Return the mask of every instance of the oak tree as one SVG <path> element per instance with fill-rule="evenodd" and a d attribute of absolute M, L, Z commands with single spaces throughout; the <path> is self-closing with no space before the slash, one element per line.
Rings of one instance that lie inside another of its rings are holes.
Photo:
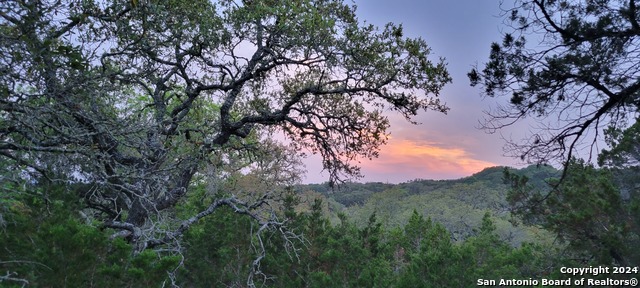
<path fill-rule="evenodd" d="M 11 0 L 0 3 L 0 159 L 9 163 L 18 178 L 45 183 L 81 183 L 70 191 L 86 203 L 84 214 L 136 245 L 136 251 L 178 243 L 182 234 L 196 222 L 223 206 L 253 219 L 257 233 L 269 229 L 294 237 L 270 206 L 278 186 L 294 183 L 299 176 L 299 158 L 305 151 L 319 154 L 332 181 L 359 174 L 357 159 L 377 157 L 379 147 L 386 142 L 389 123 L 383 111 L 394 110 L 409 119 L 421 110 L 447 111 L 447 107 L 437 99 L 442 86 L 451 81 L 442 59 L 432 61 L 426 41 L 403 37 L 402 27 L 391 23 L 379 29 L 356 18 L 355 8 L 339 0 L 169 1 L 63 1 Z M 203 184 L 209 188 L 202 201 L 206 206 L 187 217 L 179 217 L 174 209 Z M 248 173 L 263 182 L 260 189 L 231 185 Z M 254 269 L 264 255 L 258 253 Z"/>

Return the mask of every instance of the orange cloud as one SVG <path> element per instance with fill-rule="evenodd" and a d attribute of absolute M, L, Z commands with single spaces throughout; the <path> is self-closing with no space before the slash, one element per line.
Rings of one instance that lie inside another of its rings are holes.
<path fill-rule="evenodd" d="M 380 157 L 371 161 L 363 161 L 361 164 L 365 175 L 372 173 L 376 174 L 380 177 L 384 175 L 404 174 L 405 181 L 417 178 L 429 179 L 456 178 L 468 176 L 485 168 L 498 165 L 498 164 L 476 159 L 462 148 L 455 148 L 441 147 L 436 143 L 416 141 L 404 139 L 396 139 L 390 138 L 389 143 L 385 146 L 381 147 Z"/>

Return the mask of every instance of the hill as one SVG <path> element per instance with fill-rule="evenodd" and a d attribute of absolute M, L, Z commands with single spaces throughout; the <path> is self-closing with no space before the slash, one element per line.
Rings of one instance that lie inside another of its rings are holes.
<path fill-rule="evenodd" d="M 546 179 L 559 175 L 560 171 L 552 167 L 534 165 L 521 169 L 503 167 L 491 167 L 465 178 L 450 180 L 415 180 L 399 184 L 390 184 L 377 182 L 369 183 L 347 182 L 334 191 L 327 183 L 319 184 L 301 185 L 295 188 L 303 197 L 303 203 L 313 198 L 321 198 L 326 202 L 325 209 L 332 220 L 337 221 L 337 214 L 342 213 L 358 225 L 364 225 L 374 211 L 386 228 L 403 227 L 406 223 L 414 210 L 431 219 L 444 225 L 450 231 L 454 240 L 462 240 L 475 234 L 476 227 L 480 227 L 482 218 L 486 211 L 490 211 L 495 218 L 498 233 L 513 245 L 518 245 L 524 241 L 536 241 L 544 233 L 535 227 L 515 226 L 509 221 L 510 215 L 505 198 L 509 187 L 503 180 L 504 169 L 525 175 L 530 179 L 530 183 L 544 189 Z"/>

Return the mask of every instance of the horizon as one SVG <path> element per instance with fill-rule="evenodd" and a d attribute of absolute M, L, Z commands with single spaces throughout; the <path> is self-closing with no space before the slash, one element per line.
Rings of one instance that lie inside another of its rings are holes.
<path fill-rule="evenodd" d="M 459 180 L 467 178 L 472 177 L 477 174 L 484 172 L 485 170 L 499 168 L 508 168 L 517 170 L 521 170 L 526 169 L 532 166 L 538 166 L 551 167 L 559 171 L 561 169 L 550 164 L 529 164 L 522 167 L 517 167 L 501 165 L 486 167 L 478 171 L 472 173 L 468 175 L 454 178 L 440 179 L 419 178 L 411 179 L 406 181 L 400 182 L 378 181 L 369 181 L 363 182 L 356 179 L 345 179 L 344 183 L 368 184 L 371 183 L 382 183 L 384 184 L 397 185 L 417 181 L 452 181 Z M 329 185 L 329 180 L 322 182 L 299 183 L 295 185 Z"/>
<path fill-rule="evenodd" d="M 487 61 L 491 42 L 501 41 L 500 1 L 479 2 L 471 0 L 453 4 L 449 1 L 437 0 L 417 3 L 406 0 L 402 0 L 391 3 L 384 1 L 358 1 L 353 2 L 357 6 L 356 15 L 362 21 L 380 27 L 389 22 L 402 24 L 405 36 L 413 38 L 422 37 L 432 50 L 429 60 L 434 62 L 443 57 L 453 81 L 444 87 L 439 96 L 440 100 L 451 109 L 447 115 L 433 111 L 421 112 L 412 119 L 420 125 L 411 125 L 400 115 L 384 111 L 391 124 L 389 142 L 380 148 L 379 157 L 371 160 L 361 160 L 359 164 L 363 177 L 355 180 L 365 182 L 378 182 L 401 183 L 415 179 L 456 179 L 463 178 L 493 166 L 507 166 L 520 167 L 528 165 L 503 154 L 504 138 L 520 139 L 527 130 L 528 121 L 523 121 L 492 135 L 478 128 L 485 112 L 501 104 L 508 103 L 508 99 L 482 97 L 479 89 L 471 87 L 466 75 L 473 65 Z M 307 172 L 301 183 L 321 183 L 329 180 L 328 173 L 322 173 L 321 159 L 316 154 L 303 159 Z M 459 21 L 462 16 L 466 21 Z"/>
<path fill-rule="evenodd" d="M 455 2 L 440 0 L 418 2 L 399 0 L 392 3 L 380 0 L 355 0 L 356 14 L 359 20 L 382 28 L 388 21 L 402 25 L 406 37 L 423 38 L 432 51 L 428 59 L 435 62 L 444 57 L 447 69 L 452 78 L 452 83 L 445 85 L 438 98 L 450 108 L 447 114 L 430 111 L 422 111 L 412 118 L 418 125 L 411 124 L 399 114 L 383 111 L 390 123 L 388 144 L 380 147 L 379 158 L 360 160 L 359 165 L 363 177 L 355 180 L 365 182 L 378 182 L 401 183 L 417 179 L 430 179 L 439 180 L 464 178 L 487 167 L 504 166 L 520 168 L 536 164 L 523 162 L 518 155 L 509 155 L 505 147 L 507 141 L 520 142 L 526 139 L 531 130 L 540 125 L 545 126 L 558 121 L 552 114 L 542 118 L 527 117 L 496 131 L 484 130 L 480 127 L 488 112 L 509 104 L 509 97 L 484 97 L 479 88 L 471 87 L 467 74 L 474 65 L 482 66 L 488 60 L 491 43 L 502 41 L 504 29 L 502 4 L 500 0 L 484 1 L 463 0 Z M 307 170 L 301 183 L 320 183 L 328 181 L 329 175 L 322 172 L 321 158 L 317 155 L 311 155 L 302 160 Z M 602 138 L 593 143 L 588 141 L 579 145 L 573 156 L 593 163 L 592 152 L 608 147 Z M 562 164 L 554 162 L 548 164 L 553 166 Z M 593 136 L 589 130 L 586 138 Z"/>

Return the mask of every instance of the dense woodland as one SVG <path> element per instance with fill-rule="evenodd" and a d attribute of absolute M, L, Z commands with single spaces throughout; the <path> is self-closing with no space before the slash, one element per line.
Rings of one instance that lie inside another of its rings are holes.
<path fill-rule="evenodd" d="M 507 97 L 509 102 L 489 113 L 483 128 L 492 133 L 527 118 L 539 121 L 524 140 L 509 141 L 504 151 L 533 165 L 521 170 L 497 166 L 455 181 L 416 180 L 400 184 L 349 182 L 360 175 L 358 159 L 375 159 L 389 138 L 388 113 L 397 113 L 413 123 L 418 112 L 445 113 L 450 109 L 440 100 L 442 88 L 452 81 L 443 58 L 434 57 L 425 39 L 406 37 L 399 23 L 376 27 L 358 20 L 356 6 L 339 0 L 167 1 L 142 0 L 68 1 L 9 0 L 0 2 L 0 287 L 471 287 L 480 279 L 566 279 L 559 267 L 630 267 L 630 273 L 593 275 L 593 279 L 627 280 L 637 276 L 640 263 L 640 97 L 640 17 L 635 0 L 564 1 L 520 0 L 504 7 L 505 37 L 489 47 L 489 60 L 469 72 L 469 81 L 486 97 Z M 330 180 L 323 184 L 300 185 L 301 159 L 309 153 L 319 155 Z"/>
<path fill-rule="evenodd" d="M 186 232 L 181 242 L 181 255 L 159 249 L 133 253 L 134 247 L 124 239 L 110 237 L 113 233 L 83 215 L 84 206 L 67 189 L 82 190 L 82 184 L 72 187 L 29 185 L 2 188 L 13 193 L 3 200 L 3 226 L 1 259 L 17 259 L 1 263 L 10 273 L 3 284 L 8 287 L 20 287 L 27 283 L 37 287 L 161 287 L 173 283 L 185 287 L 228 287 L 245 286 L 257 255 L 262 257 L 259 284 L 272 287 L 467 287 L 475 285 L 477 279 L 566 279 L 559 267 L 587 267 L 591 265 L 636 265 L 640 260 L 638 191 L 621 193 L 614 182 L 630 183 L 628 177 L 637 179 L 638 171 L 604 171 L 582 166 L 574 167 L 576 178 L 567 180 L 566 189 L 581 191 L 599 186 L 612 188 L 594 191 L 586 202 L 580 193 L 559 203 L 551 202 L 540 209 L 554 211 L 538 215 L 525 224 L 508 211 L 508 200 L 517 194 L 505 176 L 528 177 L 528 183 L 544 191 L 545 184 L 562 173 L 552 168 L 532 166 L 521 170 L 494 167 L 460 180 L 418 180 L 396 185 L 380 183 L 347 183 L 339 190 L 330 189 L 329 184 L 292 187 L 285 193 L 280 211 L 289 228 L 300 237 L 299 241 L 287 242 L 274 231 L 265 234 L 259 239 L 265 250 L 259 249 L 252 231 L 258 228 L 249 216 L 241 216 L 226 207 L 201 220 Z M 208 206 L 206 187 L 198 188 L 175 213 L 178 218 Z M 613 275 L 619 279 L 627 279 L 631 275 Z M 592 279 L 603 279 L 612 276 L 604 274 Z"/>

